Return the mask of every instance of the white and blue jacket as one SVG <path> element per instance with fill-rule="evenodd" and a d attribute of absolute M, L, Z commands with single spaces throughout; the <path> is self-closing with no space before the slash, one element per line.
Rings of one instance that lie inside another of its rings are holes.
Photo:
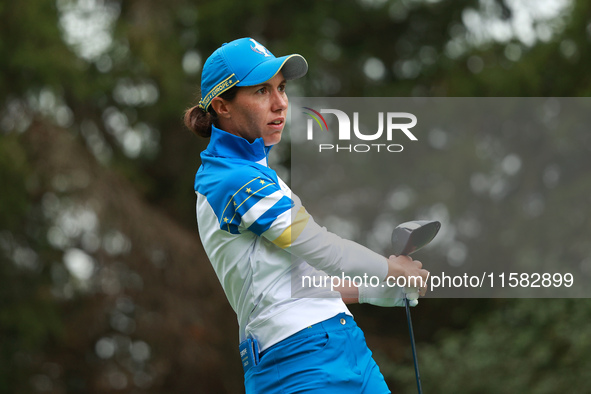
<path fill-rule="evenodd" d="M 388 272 L 386 258 L 354 242 L 342 239 L 316 224 L 299 200 L 267 164 L 267 155 L 270 149 L 260 138 L 251 143 L 244 139 L 213 127 L 210 143 L 201 154 L 202 164 L 196 175 L 194 187 L 197 195 L 196 211 L 200 238 L 228 299 L 237 316 L 240 330 L 240 341 L 250 336 L 258 340 L 261 351 L 307 327 L 343 312 L 351 315 L 338 293 L 326 287 L 302 287 L 302 276 L 350 275 L 378 276 L 382 281 Z"/>

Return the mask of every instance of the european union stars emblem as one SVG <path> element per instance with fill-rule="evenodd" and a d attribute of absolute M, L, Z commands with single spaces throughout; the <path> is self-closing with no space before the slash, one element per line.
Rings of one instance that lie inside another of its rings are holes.
<path fill-rule="evenodd" d="M 258 177 L 253 179 L 252 179 L 241 187 L 230 199 L 223 212 L 220 224 L 224 224 L 228 225 L 228 230 L 230 230 L 230 224 L 238 225 L 237 223 L 233 223 L 236 218 L 236 211 L 252 197 L 255 196 L 260 192 L 267 187 L 275 184 L 275 183 L 266 181 Z M 232 203 L 233 209 L 229 210 L 227 209 Z"/>

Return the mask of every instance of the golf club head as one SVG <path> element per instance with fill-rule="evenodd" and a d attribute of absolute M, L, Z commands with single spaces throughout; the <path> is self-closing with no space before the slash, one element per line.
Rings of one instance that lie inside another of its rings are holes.
<path fill-rule="evenodd" d="M 402 255 L 409 255 L 417 251 L 432 241 L 438 232 L 441 226 L 440 221 L 419 220 L 415 221 L 411 221 L 400 224 L 393 230 L 392 239 L 393 254 L 397 256 Z"/>

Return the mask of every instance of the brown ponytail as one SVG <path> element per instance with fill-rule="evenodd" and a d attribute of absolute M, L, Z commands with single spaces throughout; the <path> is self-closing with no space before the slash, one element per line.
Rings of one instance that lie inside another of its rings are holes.
<path fill-rule="evenodd" d="M 186 126 L 189 130 L 197 135 L 205 138 L 209 138 L 211 136 L 213 120 L 214 116 L 209 112 L 205 112 L 197 106 L 195 106 L 185 111 L 184 122 Z"/>
<path fill-rule="evenodd" d="M 187 109 L 184 116 L 184 123 L 189 130 L 197 135 L 206 138 L 210 138 L 212 131 L 212 124 L 219 128 L 217 114 L 210 105 L 207 112 L 206 112 L 197 106 L 194 107 Z M 219 97 L 227 101 L 232 101 L 235 97 L 238 91 L 238 87 L 235 86 L 219 95 Z"/>

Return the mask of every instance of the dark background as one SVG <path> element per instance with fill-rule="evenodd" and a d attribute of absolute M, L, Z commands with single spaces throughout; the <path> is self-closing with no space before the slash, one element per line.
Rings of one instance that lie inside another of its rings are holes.
<path fill-rule="evenodd" d="M 237 353 L 237 322 L 198 240 L 194 208 L 193 178 L 205 142 L 182 127 L 183 111 L 196 103 L 202 61 L 223 42 L 244 36 L 255 37 L 275 54 L 302 53 L 310 63 L 309 75 L 289 87 L 288 93 L 302 96 L 369 97 L 508 97 L 588 96 L 591 92 L 591 5 L 586 1 L 433 0 L 297 1 L 74 0 L 0 2 L 0 393 L 241 393 L 242 373 Z M 531 393 L 586 392 L 589 386 L 590 305 L 587 299 L 424 299 L 413 313 L 423 386 L 428 393 Z M 425 213 L 426 202 L 454 193 L 454 186 L 475 178 L 474 198 L 461 201 L 474 218 L 486 220 L 502 248 L 478 249 L 483 255 L 537 262 L 567 255 L 589 271 L 589 211 L 591 178 L 583 176 L 590 167 L 591 140 L 587 128 L 570 135 L 551 135 L 529 130 L 523 135 L 541 147 L 523 151 L 516 192 L 502 197 L 514 200 L 513 231 L 500 232 L 502 213 L 495 209 L 495 166 L 512 153 L 491 132 L 482 143 L 478 162 L 472 145 L 452 157 L 440 151 L 430 164 L 434 171 L 445 167 L 448 189 L 430 188 L 429 178 L 416 187 L 422 191 L 397 213 L 402 220 Z M 351 307 L 393 392 L 416 392 L 404 310 L 358 305 Z M 454 207 L 446 207 L 450 220 L 462 230 L 459 241 L 472 251 L 482 240 L 474 235 L 473 221 L 454 219 Z M 461 245 L 452 252 L 439 247 L 424 251 L 420 258 L 426 262 L 457 258 Z M 289 173 L 289 148 L 283 147 L 274 160 L 279 173 Z M 552 153 L 577 148 L 571 161 L 556 161 Z M 530 162 L 540 163 L 543 173 L 526 171 Z M 548 195 L 559 209 L 545 209 Z"/>

